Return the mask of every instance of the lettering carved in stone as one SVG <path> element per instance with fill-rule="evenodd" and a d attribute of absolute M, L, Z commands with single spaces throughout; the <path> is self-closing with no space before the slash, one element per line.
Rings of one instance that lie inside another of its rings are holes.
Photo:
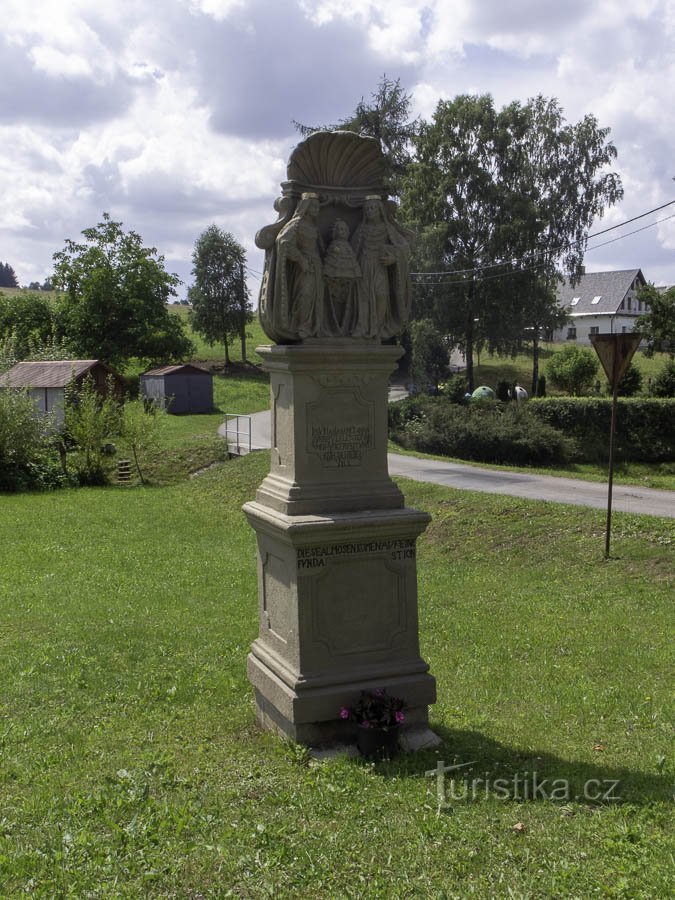
<path fill-rule="evenodd" d="M 374 443 L 374 418 L 372 404 L 363 400 L 356 390 L 325 389 L 321 394 L 319 400 L 308 405 L 307 430 L 307 452 L 319 455 L 323 467 L 332 468 L 354 467 L 362 464 L 364 451 L 372 450 Z"/>

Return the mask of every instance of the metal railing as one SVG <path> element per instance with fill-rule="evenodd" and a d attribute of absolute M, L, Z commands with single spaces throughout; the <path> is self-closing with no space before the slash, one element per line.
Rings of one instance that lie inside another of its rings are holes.
<path fill-rule="evenodd" d="M 243 452 L 251 452 L 252 439 L 251 436 L 251 415 L 225 413 L 225 435 L 228 445 L 229 452 L 240 456 Z M 240 420 L 247 426 L 245 430 L 240 429 Z M 235 427 L 230 427 L 232 423 Z"/>

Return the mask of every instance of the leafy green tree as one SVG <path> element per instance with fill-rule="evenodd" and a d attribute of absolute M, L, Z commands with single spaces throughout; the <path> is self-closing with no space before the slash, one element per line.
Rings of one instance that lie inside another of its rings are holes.
<path fill-rule="evenodd" d="M 18 288 L 19 284 L 14 269 L 7 263 L 0 263 L 0 287 Z"/>
<path fill-rule="evenodd" d="M 556 312 L 554 288 L 560 263 L 572 278 L 578 277 L 588 232 L 594 218 L 623 195 L 618 175 L 601 172 L 616 157 L 616 149 L 607 141 L 608 129 L 601 129 L 591 115 L 575 125 L 565 125 L 558 101 L 537 97 L 523 105 L 515 102 L 497 111 L 490 95 L 475 96 L 461 95 L 451 101 L 439 101 L 431 123 L 422 122 L 414 140 L 415 156 L 403 180 L 402 216 L 421 234 L 416 261 L 422 271 L 439 273 L 422 280 L 416 292 L 416 316 L 432 316 L 439 326 L 466 355 L 468 384 L 473 387 L 474 354 L 483 347 L 502 352 L 516 353 L 527 330 L 546 328 Z"/>
<path fill-rule="evenodd" d="M 75 448 L 78 452 L 75 468 L 81 484 L 101 484 L 105 482 L 105 467 L 106 447 L 120 431 L 120 412 L 119 407 L 112 394 L 112 385 L 108 389 L 108 396 L 103 396 L 97 389 L 93 379 L 89 376 L 78 385 L 72 382 L 66 388 L 65 393 L 63 439 L 65 444 Z"/>
<path fill-rule="evenodd" d="M 121 410 L 121 435 L 122 441 L 132 454 L 142 485 L 146 482 L 141 466 L 149 452 L 159 447 L 162 429 L 166 418 L 166 412 L 156 405 L 147 406 L 142 398 L 126 401 Z"/>
<path fill-rule="evenodd" d="M 569 345 L 565 347 L 554 355 L 547 365 L 547 373 L 549 381 L 558 389 L 574 396 L 582 396 L 589 393 L 596 378 L 599 366 L 597 358 L 592 349 Z"/>
<path fill-rule="evenodd" d="M 412 323 L 411 328 L 412 350 L 412 375 L 417 388 L 425 392 L 438 392 L 439 382 L 447 376 L 449 363 L 448 349 L 446 344 L 432 321 L 427 319 L 422 319 Z"/>
<path fill-rule="evenodd" d="M 643 334 L 647 342 L 645 355 L 652 356 L 656 350 L 663 350 L 669 353 L 671 358 L 675 357 L 675 285 L 664 291 L 658 290 L 650 283 L 638 293 L 638 299 L 647 304 L 648 311 L 637 319 L 635 330 Z"/>
<path fill-rule="evenodd" d="M 416 133 L 417 121 L 410 118 L 411 97 L 402 87 L 399 79 L 393 81 L 384 74 L 368 102 L 362 97 L 352 114 L 334 124 L 319 126 L 309 126 L 293 122 L 304 138 L 318 130 L 347 130 L 377 138 L 381 144 L 387 167 L 387 176 L 393 193 L 399 195 L 402 177 L 410 161 L 411 142 Z"/>
<path fill-rule="evenodd" d="M 241 340 L 242 359 L 246 360 L 246 328 L 253 316 L 249 293 L 245 279 L 246 258 L 244 249 L 229 232 L 225 232 L 213 224 L 206 229 L 196 241 L 192 257 L 195 282 L 189 289 L 188 297 L 192 305 L 189 315 L 191 327 L 211 345 L 222 341 L 225 349 L 225 365 L 230 366 L 229 341 L 237 337 Z"/>
<path fill-rule="evenodd" d="M 22 292 L 11 296 L 0 293 L 0 340 L 11 339 L 14 353 L 18 360 L 27 358 L 33 345 L 45 343 L 54 335 L 57 328 L 55 312 L 48 299 L 36 293 L 26 293 Z"/>
<path fill-rule="evenodd" d="M 175 295 L 179 279 L 165 270 L 163 257 L 153 248 L 144 247 L 140 236 L 133 231 L 124 232 L 121 223 L 112 221 L 108 213 L 104 213 L 102 222 L 81 232 L 86 240 L 80 244 L 67 239 L 64 249 L 54 255 L 55 266 L 54 285 L 65 292 L 61 310 L 64 331 L 69 344 L 81 358 L 98 358 L 120 367 L 133 357 L 149 362 L 177 361 L 191 354 L 194 348 L 185 333 L 180 319 L 170 314 L 166 305 L 170 296 Z"/>

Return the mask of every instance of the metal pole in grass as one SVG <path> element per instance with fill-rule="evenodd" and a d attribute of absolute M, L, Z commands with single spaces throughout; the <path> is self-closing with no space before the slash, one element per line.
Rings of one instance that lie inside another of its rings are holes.
<path fill-rule="evenodd" d="M 616 334 L 598 334 L 590 335 L 591 342 L 598 356 L 609 381 L 612 392 L 612 406 L 610 432 L 608 480 L 608 495 L 604 559 L 609 558 L 610 548 L 612 500 L 614 461 L 618 394 L 618 385 L 643 337 L 638 332 Z"/>

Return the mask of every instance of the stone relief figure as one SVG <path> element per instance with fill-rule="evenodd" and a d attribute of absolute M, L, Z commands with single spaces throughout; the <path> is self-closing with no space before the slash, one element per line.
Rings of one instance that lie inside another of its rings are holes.
<path fill-rule="evenodd" d="M 324 331 L 324 308 L 323 299 L 324 291 L 322 257 L 324 246 L 318 227 L 319 201 L 317 194 L 307 192 L 303 194 L 291 219 L 280 231 L 276 240 L 277 253 L 275 294 L 280 305 L 288 310 L 289 330 L 301 338 L 321 335 Z"/>
<path fill-rule="evenodd" d="M 384 339 L 391 337 L 401 330 L 408 318 L 410 309 L 410 295 L 408 271 L 409 244 L 402 232 L 388 220 L 380 196 L 366 196 L 363 211 L 363 221 L 357 228 L 352 239 L 352 245 L 362 273 L 357 290 L 357 313 L 352 335 L 356 337 L 378 337 Z"/>
<path fill-rule="evenodd" d="M 256 235 L 256 245 L 266 253 L 259 302 L 259 317 L 265 333 L 276 343 L 291 343 L 309 339 L 354 338 L 383 341 L 402 331 L 411 310 L 408 264 L 412 234 L 395 221 L 393 204 L 387 203 L 384 160 L 378 140 L 348 132 L 315 132 L 294 149 L 287 165 L 287 180 L 282 183 L 282 195 L 274 204 L 279 217 L 275 223 L 263 227 Z"/>
<path fill-rule="evenodd" d="M 361 270 L 349 240 L 349 227 L 343 219 L 337 218 L 334 223 L 332 240 L 327 249 L 323 269 L 331 316 L 336 330 L 336 337 L 351 334 L 355 319 L 355 289 L 357 281 L 361 275 Z"/>

